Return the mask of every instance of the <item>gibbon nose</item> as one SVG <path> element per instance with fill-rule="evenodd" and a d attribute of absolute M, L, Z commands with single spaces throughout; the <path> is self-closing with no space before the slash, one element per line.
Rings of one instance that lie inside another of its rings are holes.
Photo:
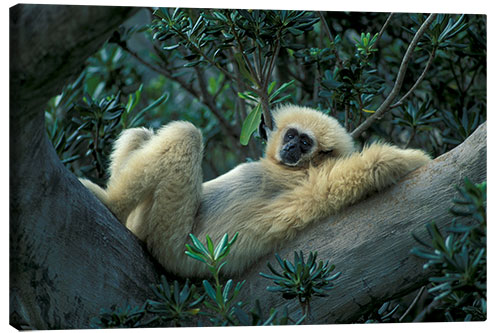
<path fill-rule="evenodd" d="M 285 149 L 286 151 L 290 151 L 296 149 L 297 145 L 295 142 L 290 142 L 286 145 Z"/>

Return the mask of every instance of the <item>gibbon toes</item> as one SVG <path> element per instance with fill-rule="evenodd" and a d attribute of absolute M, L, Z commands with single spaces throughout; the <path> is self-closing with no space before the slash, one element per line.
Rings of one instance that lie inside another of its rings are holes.
<path fill-rule="evenodd" d="M 127 161 L 132 153 L 141 147 L 147 141 L 151 138 L 154 134 L 153 130 L 142 127 L 143 128 L 132 128 L 124 130 L 114 144 L 113 150 L 110 156 L 110 171 L 111 177 L 120 171 L 119 170 L 125 167 Z"/>

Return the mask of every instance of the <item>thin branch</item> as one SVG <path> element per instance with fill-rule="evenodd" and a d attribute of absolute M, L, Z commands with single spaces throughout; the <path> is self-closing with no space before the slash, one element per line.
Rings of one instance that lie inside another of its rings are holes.
<path fill-rule="evenodd" d="M 334 37 L 329 27 L 323 14 L 323 12 L 319 11 L 318 10 L 318 15 L 331 43 L 333 44 L 335 41 Z M 332 51 L 334 52 L 336 59 L 336 65 L 339 69 L 343 69 L 343 63 L 338 52 L 336 48 L 333 48 Z"/>
<path fill-rule="evenodd" d="M 275 48 L 268 66 L 268 68 L 264 68 L 264 72 L 265 74 L 264 79 L 258 93 L 261 99 L 262 105 L 262 110 L 265 124 L 268 129 L 273 130 L 273 126 L 270 108 L 269 105 L 269 97 L 267 93 L 267 89 L 277 57 L 279 53 L 280 47 L 280 33 L 278 33 L 278 37 L 276 43 Z"/>
<path fill-rule="evenodd" d="M 199 67 L 195 67 L 195 72 L 196 72 L 201 93 L 201 99 L 202 103 L 206 105 L 212 112 L 222 126 L 223 130 L 231 139 L 236 147 L 238 145 L 235 139 L 239 134 L 233 132 L 233 128 L 224 116 L 216 106 L 214 101 L 207 89 L 206 79 L 204 74 Z"/>
<path fill-rule="evenodd" d="M 368 118 L 355 129 L 351 134 L 352 138 L 357 138 L 362 133 L 371 126 L 374 121 L 381 118 L 386 111 L 390 109 L 391 104 L 398 94 L 402 86 L 403 82 L 410 59 L 418 42 L 423 35 L 425 31 L 430 25 L 434 20 L 437 14 L 430 14 L 428 18 L 426 19 L 417 32 L 410 43 L 401 63 L 394 86 L 392 90 L 388 96 L 384 101 L 379 107 L 373 115 Z"/>
<path fill-rule="evenodd" d="M 395 13 L 390 13 L 384 24 L 378 34 L 378 36 L 373 47 L 375 48 L 378 44 L 381 38 L 387 27 L 389 22 L 394 14 Z"/>
<path fill-rule="evenodd" d="M 408 98 L 422 81 L 424 78 L 429 69 L 432 62 L 435 57 L 437 48 L 435 46 L 432 50 L 428 60 L 425 67 L 423 71 L 415 83 L 407 93 L 396 103 L 390 106 L 391 109 L 401 106 L 406 98 Z"/>
<path fill-rule="evenodd" d="M 428 314 L 430 314 L 436 308 L 441 304 L 441 300 L 436 300 L 434 299 L 421 313 L 417 315 L 413 321 L 414 322 L 423 322 Z"/>
<path fill-rule="evenodd" d="M 226 12 L 226 18 L 231 22 L 230 27 L 239 47 L 241 51 L 242 56 L 246 65 L 250 71 L 251 75 L 260 83 L 261 82 L 261 78 L 260 73 L 256 72 L 252 65 L 250 60 L 247 56 L 244 51 L 245 51 L 244 46 L 235 28 L 235 24 L 232 20 L 230 14 Z"/>
<path fill-rule="evenodd" d="M 417 303 L 419 299 L 423 293 L 426 287 L 424 285 L 419 291 L 417 295 L 408 308 L 403 315 L 399 318 L 399 322 L 402 322 L 403 320 L 410 312 Z"/>
<path fill-rule="evenodd" d="M 168 71 L 161 67 L 156 66 L 146 61 L 135 52 L 129 48 L 125 45 L 122 45 L 122 48 L 138 61 L 145 66 L 158 73 L 179 84 L 183 89 L 194 97 L 200 100 L 200 102 L 207 106 L 214 116 L 218 119 L 222 126 L 223 131 L 231 137 L 231 138 L 239 136 L 235 133 L 233 133 L 233 129 L 230 125 L 222 115 L 208 96 L 208 92 L 203 93 L 203 84 L 200 84 L 200 88 L 202 88 L 201 95 L 200 99 L 200 92 L 196 91 L 193 86 L 189 85 L 178 77 L 174 76 Z"/>

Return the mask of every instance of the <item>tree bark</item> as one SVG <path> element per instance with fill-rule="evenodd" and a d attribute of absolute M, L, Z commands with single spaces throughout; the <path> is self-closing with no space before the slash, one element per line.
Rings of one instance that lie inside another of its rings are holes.
<path fill-rule="evenodd" d="M 74 80 L 82 69 L 87 58 L 98 50 L 118 25 L 137 10 L 131 8 L 117 7 L 18 5 L 10 9 L 10 269 L 10 324 L 19 329 L 85 328 L 89 326 L 89 318 L 96 316 L 101 308 L 126 303 L 137 305 L 150 293 L 149 284 L 156 281 L 160 269 L 142 247 L 141 243 L 94 197 L 81 184 L 60 162 L 46 134 L 44 120 L 44 109 L 49 98 L 59 93 L 64 85 Z"/>
<path fill-rule="evenodd" d="M 100 309 L 113 306 L 140 305 L 152 294 L 148 284 L 157 282 L 163 271 L 147 252 L 143 246 L 60 162 L 46 135 L 44 125 L 44 107 L 49 98 L 59 93 L 64 85 L 76 77 L 83 67 L 85 59 L 98 49 L 118 25 L 135 12 L 132 8 L 110 7 L 17 5 L 10 12 L 11 49 L 10 124 L 10 323 L 17 328 L 51 329 L 56 328 L 88 328 L 92 317 L 98 315 Z M 342 273 L 329 297 L 315 299 L 312 304 L 316 323 L 350 322 L 366 311 L 372 302 L 391 298 L 417 288 L 424 283 L 428 273 L 422 270 L 422 262 L 408 253 L 416 244 L 410 233 L 426 238 L 424 225 L 432 220 L 442 227 L 449 225 L 452 219 L 447 210 L 456 192 L 454 185 L 461 183 L 465 176 L 478 183 L 486 179 L 486 125 L 484 124 L 460 146 L 409 175 L 395 186 L 305 230 L 293 241 L 283 245 L 279 252 L 283 258 L 291 258 L 294 250 L 319 251 L 318 257 L 335 264 Z M 277 307 L 285 302 L 280 295 L 265 291 L 270 282 L 257 274 L 267 271 L 266 262 L 275 260 L 271 254 L 263 258 L 241 278 L 247 279 L 240 298 L 252 302 L 259 298 L 264 308 Z"/>

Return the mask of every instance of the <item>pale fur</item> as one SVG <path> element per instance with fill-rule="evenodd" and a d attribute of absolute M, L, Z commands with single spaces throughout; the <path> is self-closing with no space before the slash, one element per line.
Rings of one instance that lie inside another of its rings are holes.
<path fill-rule="evenodd" d="M 224 175 L 202 184 L 201 160 L 203 152 L 201 132 L 188 122 L 171 122 L 154 134 L 146 129 L 127 129 L 116 142 L 111 159 L 110 178 L 105 190 L 86 180 L 81 180 L 133 232 L 146 243 L 150 251 L 168 271 L 183 276 L 201 276 L 207 273 L 205 265 L 184 254 L 189 233 L 193 233 L 202 241 L 207 234 L 217 242 L 226 232 L 231 237 L 238 231 L 239 236 L 228 257 L 224 272 L 230 276 L 241 273 L 265 254 L 275 250 L 313 222 L 326 217 L 360 200 L 371 193 L 389 186 L 406 174 L 428 162 L 429 158 L 423 151 L 410 149 L 405 150 L 386 144 L 376 143 L 356 153 L 352 138 L 335 119 L 315 110 L 294 106 L 286 106 L 274 112 L 273 117 L 277 128 L 271 133 L 265 156 L 260 161 L 241 164 Z M 295 167 L 284 166 L 278 159 L 284 133 L 291 125 L 306 131 L 316 142 L 306 161 Z"/>

